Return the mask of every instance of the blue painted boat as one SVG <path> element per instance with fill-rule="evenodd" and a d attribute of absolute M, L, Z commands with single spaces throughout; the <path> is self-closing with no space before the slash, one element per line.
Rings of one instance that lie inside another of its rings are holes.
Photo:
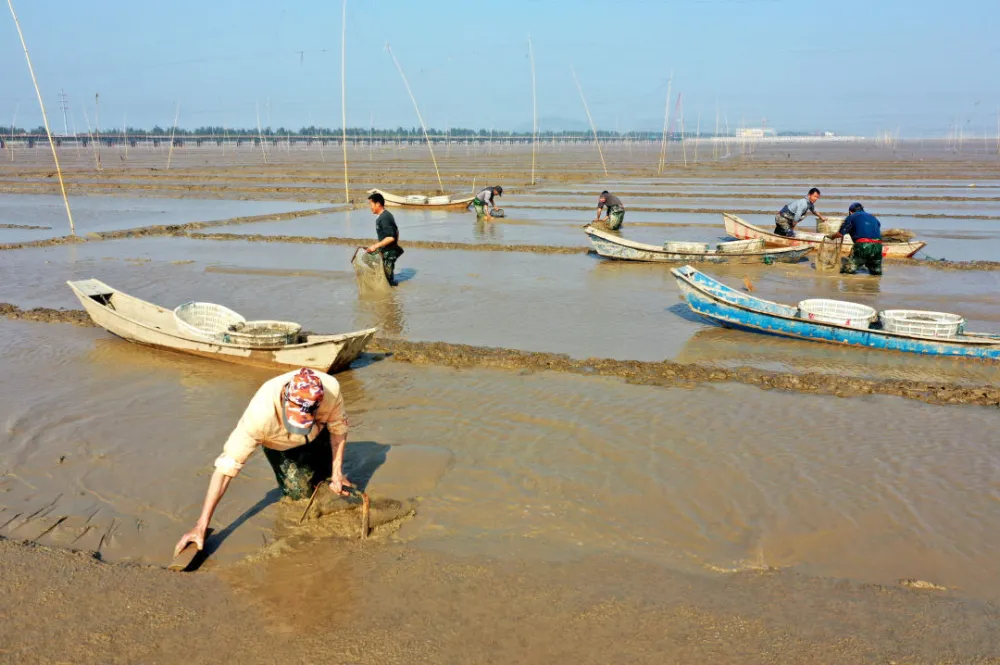
<path fill-rule="evenodd" d="M 682 294 L 692 311 L 711 322 L 732 328 L 798 339 L 905 352 L 926 355 L 1000 359 L 1000 335 L 962 332 L 952 337 L 928 337 L 888 332 L 878 328 L 861 329 L 801 318 L 797 307 L 767 301 L 729 287 L 689 266 L 672 269 Z"/>

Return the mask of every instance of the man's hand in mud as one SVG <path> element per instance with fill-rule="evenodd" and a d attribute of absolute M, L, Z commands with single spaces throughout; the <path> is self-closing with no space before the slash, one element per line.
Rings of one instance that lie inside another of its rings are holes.
<path fill-rule="evenodd" d="M 197 525 L 195 527 L 183 535 L 176 545 L 174 553 L 175 558 L 190 543 L 194 543 L 199 551 L 203 550 L 205 537 L 206 527 Z"/>
<path fill-rule="evenodd" d="M 330 482 L 330 490 L 335 493 L 341 496 L 349 496 L 350 493 L 344 487 L 355 487 L 355 485 L 351 482 L 342 473 L 335 473 Z"/>

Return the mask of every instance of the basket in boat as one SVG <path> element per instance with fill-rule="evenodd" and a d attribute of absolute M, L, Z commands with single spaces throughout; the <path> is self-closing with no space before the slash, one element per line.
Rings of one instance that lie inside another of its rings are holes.
<path fill-rule="evenodd" d="M 823 323 L 828 323 L 866 330 L 877 317 L 877 313 L 873 308 L 857 303 L 825 299 L 809 299 L 799 302 L 799 316 L 802 318 Z"/>
<path fill-rule="evenodd" d="M 759 252 L 764 250 L 765 242 L 761 237 L 757 239 L 740 240 L 725 242 L 717 244 L 717 251 L 720 253 L 742 253 Z"/>
<path fill-rule="evenodd" d="M 229 326 L 224 338 L 227 343 L 253 347 L 271 347 L 297 343 L 302 325 L 292 322 L 265 320 L 256 320 L 235 323 Z"/>
<path fill-rule="evenodd" d="M 965 325 L 965 319 L 959 315 L 932 311 L 908 310 L 885 310 L 878 313 L 883 329 L 888 332 L 902 334 L 921 336 L 951 338 L 964 331 Z"/>
<path fill-rule="evenodd" d="M 237 313 L 223 306 L 211 303 L 193 301 L 178 306 L 174 311 L 175 322 L 180 330 L 198 339 L 213 341 L 221 341 L 229 326 L 238 323 L 245 322 L 245 318 Z"/>
<path fill-rule="evenodd" d="M 818 232 L 825 235 L 838 232 L 842 225 L 845 218 L 830 217 L 826 217 L 825 221 L 817 219 L 816 226 Z"/>
<path fill-rule="evenodd" d="M 668 241 L 663 244 L 663 249 L 668 252 L 698 254 L 705 254 L 708 250 L 708 243 L 688 242 Z"/>
<path fill-rule="evenodd" d="M 447 195 L 440 196 L 431 197 L 427 199 L 427 203 L 431 205 L 446 205 L 451 203 L 451 197 Z"/>
<path fill-rule="evenodd" d="M 404 199 L 405 203 L 410 204 L 428 204 L 428 197 L 423 195 L 407 195 Z"/>

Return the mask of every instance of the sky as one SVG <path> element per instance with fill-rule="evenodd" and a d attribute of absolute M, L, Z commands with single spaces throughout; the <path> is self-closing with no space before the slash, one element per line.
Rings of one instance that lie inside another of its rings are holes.
<path fill-rule="evenodd" d="M 921 0 L 652 0 L 578 1 L 507 0 L 500 2 L 347 0 L 346 78 L 347 124 L 352 127 L 419 127 L 417 115 L 385 44 L 398 59 L 428 126 L 531 131 L 532 90 L 528 40 L 532 41 L 536 74 L 537 112 L 542 130 L 587 128 L 587 116 L 573 77 L 574 70 L 598 130 L 661 130 L 669 78 L 672 73 L 672 114 L 681 93 L 685 133 L 738 126 L 873 136 L 887 130 L 905 137 L 944 136 L 959 126 L 968 137 L 996 134 L 1000 99 L 1000 42 L 993 33 L 1000 21 L 999 0 L 954 0 L 944 3 Z M 113 0 L 13 0 L 55 133 L 64 131 L 59 91 L 65 91 L 69 109 L 66 126 L 82 131 L 99 119 L 102 126 L 171 127 L 179 105 L 178 127 L 256 127 L 258 112 L 263 127 L 341 126 L 341 3 L 336 1 L 184 0 L 162 3 Z M 12 16 L 0 8 L 0 125 L 40 126 L 41 115 Z"/>

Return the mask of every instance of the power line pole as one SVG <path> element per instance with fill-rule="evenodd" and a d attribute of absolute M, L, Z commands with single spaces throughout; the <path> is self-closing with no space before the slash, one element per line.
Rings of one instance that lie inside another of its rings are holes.
<path fill-rule="evenodd" d="M 64 135 L 69 136 L 67 116 L 67 112 L 69 108 L 67 98 L 64 90 L 60 90 L 60 108 L 62 111 L 64 122 Z"/>

